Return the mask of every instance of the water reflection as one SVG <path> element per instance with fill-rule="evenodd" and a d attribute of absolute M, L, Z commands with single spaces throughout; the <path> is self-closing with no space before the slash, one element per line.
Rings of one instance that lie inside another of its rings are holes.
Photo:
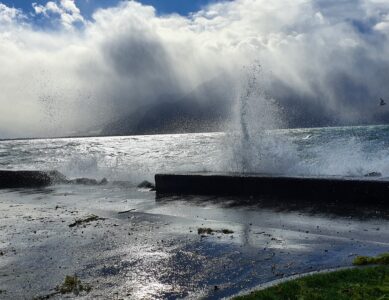
<path fill-rule="evenodd" d="M 353 203 L 349 201 L 344 201 L 327 199 L 326 201 L 322 201 L 291 198 L 257 197 L 256 196 L 246 197 L 211 196 L 193 195 L 170 195 L 164 196 L 156 195 L 157 202 L 162 205 L 172 205 L 172 202 L 186 202 L 191 205 L 202 207 L 213 205 L 224 208 L 245 208 L 251 210 L 259 210 L 267 209 L 276 212 L 299 212 L 310 215 L 325 215 L 329 217 L 337 216 L 364 220 L 373 219 L 389 219 L 388 203 L 380 202 L 369 203 L 369 201 Z"/>

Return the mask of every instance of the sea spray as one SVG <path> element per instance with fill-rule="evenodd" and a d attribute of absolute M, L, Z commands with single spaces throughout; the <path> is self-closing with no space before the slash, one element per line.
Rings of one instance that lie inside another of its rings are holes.
<path fill-rule="evenodd" d="M 317 176 L 341 175 L 346 176 L 362 176 L 374 172 L 387 176 L 389 172 L 388 154 L 389 144 L 389 131 L 386 126 L 354 127 L 317 128 L 307 129 L 279 129 L 288 127 L 285 121 L 284 114 L 289 113 L 288 107 L 281 107 L 273 97 L 263 69 L 257 62 L 242 69 L 241 80 L 236 99 L 235 116 L 224 143 L 225 163 L 223 171 L 232 172 L 280 174 L 288 175 Z"/>
<path fill-rule="evenodd" d="M 241 151 L 243 155 L 240 158 L 241 170 L 244 172 L 250 170 L 250 163 L 249 158 L 246 151 L 251 149 L 250 137 L 249 128 L 249 100 L 252 99 L 254 93 L 257 80 L 257 73 L 259 72 L 260 66 L 254 65 L 252 72 L 248 78 L 247 85 L 244 89 L 239 98 L 239 109 L 240 141 Z"/>
<path fill-rule="evenodd" d="M 227 135 L 228 143 L 231 147 L 231 153 L 230 162 L 227 167 L 228 171 L 243 172 L 259 172 L 276 173 L 285 172 L 290 166 L 290 161 L 296 159 L 289 156 L 296 154 L 293 143 L 288 139 L 276 134 L 273 130 L 284 126 L 282 115 L 282 109 L 278 104 L 276 100 L 271 97 L 267 90 L 266 78 L 260 64 L 256 62 L 250 66 L 243 68 L 240 87 L 236 103 L 235 116 L 233 129 Z"/>

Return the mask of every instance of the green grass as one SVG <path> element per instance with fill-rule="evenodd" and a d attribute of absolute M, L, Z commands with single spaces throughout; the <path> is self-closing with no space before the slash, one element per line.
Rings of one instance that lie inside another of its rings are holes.
<path fill-rule="evenodd" d="M 289 281 L 263 290 L 257 291 L 245 296 L 237 297 L 233 299 L 245 300 L 254 299 L 265 300 L 295 300 L 340 300 L 359 299 L 363 300 L 378 299 L 380 300 L 389 299 L 389 265 L 378 266 L 350 269 L 321 274 L 310 275 L 294 280 Z"/>

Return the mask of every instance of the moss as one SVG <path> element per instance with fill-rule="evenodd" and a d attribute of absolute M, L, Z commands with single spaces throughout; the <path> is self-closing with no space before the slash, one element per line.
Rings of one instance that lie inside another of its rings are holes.
<path fill-rule="evenodd" d="M 56 289 L 59 293 L 64 294 L 73 293 L 77 295 L 83 291 L 88 292 L 92 289 L 89 285 L 81 283 L 80 279 L 76 276 L 66 276 L 64 282 L 60 285 L 56 287 Z"/>
<path fill-rule="evenodd" d="M 258 300 L 285 299 L 293 300 L 296 299 L 337 300 L 360 299 L 366 300 L 381 299 L 389 299 L 389 266 L 376 266 L 372 267 L 351 269 L 321 274 L 317 274 L 308 276 L 282 283 L 278 285 L 265 289 L 251 293 L 251 294 L 234 298 L 235 299 L 243 300 L 258 299 Z"/>
<path fill-rule="evenodd" d="M 90 215 L 82 219 L 76 219 L 74 223 L 70 224 L 69 227 L 73 227 L 77 226 L 91 222 L 100 220 L 104 220 L 104 218 L 99 217 L 95 215 Z"/>
<path fill-rule="evenodd" d="M 365 256 L 357 256 L 353 261 L 353 265 L 359 266 L 363 265 L 378 264 L 385 265 L 389 265 L 389 253 L 384 253 L 375 257 Z"/>

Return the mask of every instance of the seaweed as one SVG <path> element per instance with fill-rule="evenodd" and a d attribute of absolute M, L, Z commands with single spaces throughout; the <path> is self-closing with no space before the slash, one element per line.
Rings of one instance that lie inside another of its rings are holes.
<path fill-rule="evenodd" d="M 215 231 L 210 228 L 198 228 L 198 234 L 211 234 Z"/>
<path fill-rule="evenodd" d="M 72 293 L 77 296 L 81 293 L 83 292 L 88 293 L 90 292 L 92 288 L 89 284 L 82 283 L 80 279 L 75 275 L 73 276 L 66 276 L 63 283 L 57 286 L 56 285 L 55 292 L 48 294 L 34 297 L 33 300 L 47 300 L 59 294 L 68 294 Z"/>
<path fill-rule="evenodd" d="M 234 231 L 227 229 L 216 230 L 209 228 L 198 228 L 197 232 L 198 232 L 199 236 L 200 235 L 206 234 L 211 235 L 215 233 L 231 234 L 235 232 Z"/>
<path fill-rule="evenodd" d="M 101 220 L 105 220 L 105 218 L 102 218 L 95 215 L 90 215 L 82 219 L 76 219 L 74 223 L 70 224 L 69 223 L 69 227 L 73 227 L 77 226 L 91 222 Z"/>
<path fill-rule="evenodd" d="M 72 293 L 76 295 L 84 291 L 88 293 L 91 289 L 90 285 L 81 283 L 80 279 L 75 275 L 73 276 L 66 276 L 64 282 L 60 285 L 57 286 L 56 289 L 59 293 L 64 294 Z"/>

